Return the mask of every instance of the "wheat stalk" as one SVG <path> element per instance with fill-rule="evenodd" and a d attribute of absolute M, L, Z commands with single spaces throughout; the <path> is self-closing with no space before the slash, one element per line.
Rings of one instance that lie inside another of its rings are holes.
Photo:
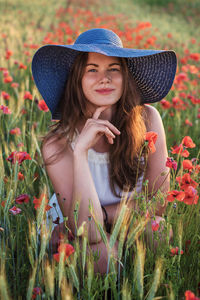
<path fill-rule="evenodd" d="M 135 262 L 134 269 L 134 282 L 136 286 L 139 297 L 139 299 L 143 299 L 144 289 L 143 281 L 144 275 L 144 271 L 145 253 L 145 249 L 143 243 L 137 240 L 136 244 L 137 246 L 137 250 Z"/>
<path fill-rule="evenodd" d="M 55 290 L 54 281 L 54 266 L 51 267 L 48 261 L 47 260 L 45 267 L 45 287 L 48 294 L 53 298 L 54 296 L 54 288 Z"/>
<path fill-rule="evenodd" d="M 34 268 L 31 276 L 29 280 L 29 283 L 27 293 L 27 300 L 31 300 L 32 296 L 32 294 L 35 282 L 35 279 L 37 267 L 37 262 Z"/>
<path fill-rule="evenodd" d="M 11 298 L 10 298 L 7 286 L 7 284 L 5 276 L 4 270 L 2 270 L 0 276 L 0 298 L 4 300 L 11 300 Z"/>
<path fill-rule="evenodd" d="M 154 298 L 160 283 L 161 276 L 162 272 L 162 268 L 163 262 L 161 258 L 159 258 L 156 262 L 154 273 L 154 278 L 150 289 L 149 292 L 147 300 L 153 300 Z"/>

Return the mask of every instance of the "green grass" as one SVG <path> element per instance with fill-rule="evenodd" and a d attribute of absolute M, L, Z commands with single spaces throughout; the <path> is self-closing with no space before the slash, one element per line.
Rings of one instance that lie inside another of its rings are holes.
<path fill-rule="evenodd" d="M 125 206 L 112 232 L 110 247 L 119 239 L 118 262 L 110 255 L 109 266 L 111 271 L 103 277 L 94 274 L 93 269 L 94 260 L 98 260 L 98 255 L 86 254 L 87 232 L 83 233 L 83 244 L 81 249 L 79 243 L 73 243 L 75 250 L 65 266 L 53 260 L 49 243 L 50 233 L 43 222 L 45 215 L 44 210 L 45 198 L 41 196 L 42 204 L 39 211 L 34 210 L 33 197 L 39 198 L 44 190 L 49 198 L 54 191 L 43 167 L 40 149 L 40 136 L 47 132 L 51 114 L 39 110 L 37 104 L 41 97 L 35 87 L 31 73 L 31 58 L 36 50 L 29 47 L 24 47 L 24 43 L 38 47 L 43 44 L 43 40 L 48 32 L 54 33 L 52 38 L 58 43 L 59 36 L 55 31 L 60 28 L 60 23 L 69 25 L 73 32 L 72 35 L 65 35 L 63 41 L 90 27 L 105 26 L 119 32 L 123 30 L 122 42 L 131 47 L 135 47 L 136 35 L 132 29 L 138 29 L 138 22 L 150 22 L 152 26 L 139 31 L 143 38 L 141 46 L 154 35 L 157 39 L 151 47 L 176 49 L 179 60 L 178 76 L 183 71 L 188 77 L 183 86 L 176 84 L 166 98 L 173 106 L 164 110 L 160 103 L 154 104 L 159 110 L 165 126 L 169 153 L 178 163 L 177 171 L 172 170 L 171 189 L 180 189 L 175 178 L 188 172 L 182 168 L 183 158 L 171 153 L 171 147 L 180 144 L 183 137 L 187 135 L 191 137 L 197 146 L 189 150 L 190 154 L 189 159 L 194 158 L 193 165 L 198 164 L 200 139 L 199 132 L 199 104 L 193 104 L 188 97 L 199 98 L 199 63 L 189 58 L 187 63 L 180 59 L 187 58 L 185 51 L 188 47 L 190 53 L 198 53 L 200 28 L 196 26 L 198 20 L 196 14 L 191 20 L 190 16 L 194 9 L 198 12 L 198 2 L 188 0 L 187 5 L 197 5 L 195 8 L 188 6 L 187 16 L 183 14 L 183 8 L 178 0 L 174 2 L 174 10 L 170 11 L 169 0 L 167 6 L 154 4 L 150 6 L 150 1 L 112 0 L 103 5 L 97 1 L 71 1 L 70 7 L 71 13 L 65 11 L 58 16 L 55 15 L 56 10 L 67 5 L 69 1 L 42 0 L 28 1 L 0 1 L 0 15 L 1 19 L 0 38 L 0 66 L 7 69 L 15 82 L 19 84 L 19 88 L 12 88 L 10 84 L 3 82 L 3 71 L 0 71 L 0 105 L 6 105 L 13 113 L 6 115 L 0 109 L 0 138 L 1 142 L 0 171 L 0 298 L 7 299 L 31 299 L 34 287 L 40 287 L 43 292 L 36 299 L 97 299 L 108 298 L 111 290 L 112 299 L 152 299 L 157 296 L 166 299 L 184 299 L 184 292 L 189 289 L 198 296 L 198 285 L 200 281 L 200 201 L 195 205 L 189 205 L 176 201 L 176 208 L 172 202 L 168 204 L 164 228 L 167 238 L 171 226 L 174 234 L 173 242 L 169 245 L 168 238 L 160 245 L 158 232 L 153 233 L 158 245 L 157 251 L 142 245 L 145 238 L 144 230 L 146 221 L 134 212 L 129 215 Z M 32 159 L 25 161 L 20 165 L 13 165 L 5 159 L 15 150 L 28 152 Z M 16 205 L 15 198 L 22 194 L 27 194 L 30 198 L 29 203 Z M 175 95 L 185 101 L 182 108 L 177 110 L 172 104 Z M 15 217 L 9 210 L 14 204 L 23 211 Z M 143 211 L 147 207 L 141 194 L 137 200 Z M 171 255 L 170 248 L 178 247 L 184 254 Z M 10 134 L 10 130 L 17 127 L 22 131 L 19 136 Z M 14 53 L 9 60 L 5 59 L 5 50 L 10 50 Z M 199 173 L 191 172 L 192 179 L 199 183 Z M 23 99 L 26 91 L 31 93 L 33 100 Z M 27 69 L 19 69 L 15 61 L 24 63 Z M 4 100 L 1 91 L 7 92 L 10 96 L 10 100 Z M 196 66 L 196 72 L 185 71 L 188 66 Z M 23 181 L 18 180 L 19 170 L 25 176 Z M 127 40 L 126 32 L 131 32 L 132 41 Z M 102 237 L 106 242 L 104 230 L 99 226 Z M 193 123 L 192 126 L 184 124 L 186 119 Z M 158 194 L 154 200 L 153 205 L 162 196 Z M 129 233 L 125 241 L 125 232 L 129 226 Z M 21 115 L 21 109 L 25 109 L 27 113 Z M 191 41 L 191 37 L 197 40 L 194 45 Z M 172 38 L 167 37 L 168 32 L 172 34 Z M 37 233 L 41 230 L 41 240 Z M 21 142 L 25 146 L 17 147 Z"/>

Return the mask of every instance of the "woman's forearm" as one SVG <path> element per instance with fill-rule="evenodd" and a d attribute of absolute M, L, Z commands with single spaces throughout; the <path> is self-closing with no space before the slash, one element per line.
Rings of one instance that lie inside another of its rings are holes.
<path fill-rule="evenodd" d="M 78 212 L 77 227 L 81 226 L 82 222 L 86 222 L 87 229 L 88 233 L 88 238 L 91 243 L 96 243 L 100 241 L 101 237 L 96 225 L 95 220 L 99 222 L 103 227 L 103 215 L 101 206 L 90 171 L 86 154 L 74 151 L 73 160 L 74 168 L 73 189 L 73 193 L 72 208 L 70 211 L 69 220 L 72 232 L 76 235 L 76 226 L 74 218 L 74 211 L 77 201 L 79 206 Z M 90 208 L 91 207 L 92 212 L 91 214 Z M 95 217 L 93 219 L 92 215 Z"/>

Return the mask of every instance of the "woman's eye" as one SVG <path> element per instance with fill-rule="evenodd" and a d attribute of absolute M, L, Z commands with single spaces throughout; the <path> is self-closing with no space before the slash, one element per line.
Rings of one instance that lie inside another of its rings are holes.
<path fill-rule="evenodd" d="M 121 70 L 116 68 L 112 68 L 110 69 L 109 70 L 109 71 L 114 72 L 120 71 Z"/>
<path fill-rule="evenodd" d="M 96 72 L 98 70 L 94 69 L 89 69 L 88 72 Z"/>

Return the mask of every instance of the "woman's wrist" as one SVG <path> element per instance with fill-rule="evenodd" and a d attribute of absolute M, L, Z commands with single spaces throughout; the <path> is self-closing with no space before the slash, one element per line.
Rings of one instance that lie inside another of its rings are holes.
<path fill-rule="evenodd" d="M 88 151 L 86 151 L 88 150 L 84 151 L 81 149 L 77 147 L 75 147 L 73 153 L 73 155 L 75 159 L 78 158 L 78 159 L 82 158 L 86 158 L 87 160 Z"/>

